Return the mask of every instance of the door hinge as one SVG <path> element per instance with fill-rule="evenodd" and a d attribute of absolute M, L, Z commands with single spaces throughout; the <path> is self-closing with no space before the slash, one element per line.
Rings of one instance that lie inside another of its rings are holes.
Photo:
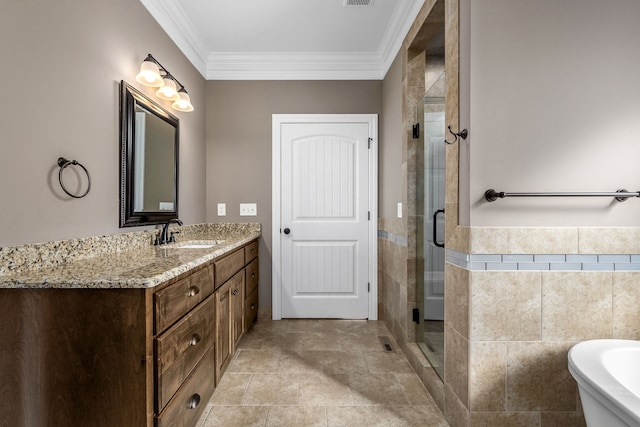
<path fill-rule="evenodd" d="M 369 137 L 368 140 L 368 149 L 371 149 L 371 144 L 373 140 L 373 139 Z"/>
<path fill-rule="evenodd" d="M 371 219 L 371 213 L 372 212 L 368 211 L 368 221 L 372 220 Z"/>
<path fill-rule="evenodd" d="M 418 123 L 412 126 L 412 135 L 413 139 L 418 139 L 420 135 L 420 124 Z"/>
<path fill-rule="evenodd" d="M 420 322 L 420 312 L 419 308 L 413 308 L 413 313 L 412 311 L 413 317 L 413 321 L 417 324 L 421 323 Z"/>
<path fill-rule="evenodd" d="M 370 292 L 370 283 L 368 283 L 368 292 Z"/>

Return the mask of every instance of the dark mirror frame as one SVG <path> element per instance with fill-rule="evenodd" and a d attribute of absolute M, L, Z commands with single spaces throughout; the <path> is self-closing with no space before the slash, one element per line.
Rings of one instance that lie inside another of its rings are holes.
<path fill-rule="evenodd" d="M 179 139 L 179 119 L 167 111 L 133 87 L 122 80 L 120 86 L 120 132 L 121 136 L 120 147 L 120 228 L 164 223 L 169 220 L 178 218 L 178 191 Z M 135 133 L 135 105 L 140 105 L 175 128 L 174 177 L 174 210 L 170 211 L 140 212 L 134 212 L 134 187 L 135 143 L 134 139 Z"/>

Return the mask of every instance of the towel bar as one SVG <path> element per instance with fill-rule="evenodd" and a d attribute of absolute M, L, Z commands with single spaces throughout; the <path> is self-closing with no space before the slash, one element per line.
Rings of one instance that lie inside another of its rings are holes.
<path fill-rule="evenodd" d="M 513 197 L 613 197 L 618 201 L 622 202 L 632 197 L 640 197 L 640 191 L 636 192 L 628 192 L 627 190 L 621 189 L 614 192 L 539 192 L 535 193 L 515 192 L 499 192 L 493 189 L 490 189 L 485 192 L 485 199 L 489 202 L 493 202 L 500 198 Z"/>

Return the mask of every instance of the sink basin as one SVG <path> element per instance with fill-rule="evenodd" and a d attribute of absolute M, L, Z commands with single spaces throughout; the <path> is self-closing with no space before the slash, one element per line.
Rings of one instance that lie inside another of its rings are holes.
<path fill-rule="evenodd" d="M 186 242 L 181 242 L 177 243 L 175 247 L 181 249 L 204 249 L 211 248 L 222 242 L 220 241 L 188 241 Z"/>

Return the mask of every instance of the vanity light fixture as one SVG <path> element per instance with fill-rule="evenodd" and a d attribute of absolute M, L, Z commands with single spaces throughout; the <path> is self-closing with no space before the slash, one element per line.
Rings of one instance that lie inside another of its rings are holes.
<path fill-rule="evenodd" d="M 183 85 L 164 67 L 149 53 L 140 67 L 140 71 L 136 77 L 137 82 L 146 86 L 159 88 L 156 93 L 157 97 L 164 100 L 174 101 L 172 106 L 176 111 L 189 112 L 194 110 L 187 92 Z"/>

